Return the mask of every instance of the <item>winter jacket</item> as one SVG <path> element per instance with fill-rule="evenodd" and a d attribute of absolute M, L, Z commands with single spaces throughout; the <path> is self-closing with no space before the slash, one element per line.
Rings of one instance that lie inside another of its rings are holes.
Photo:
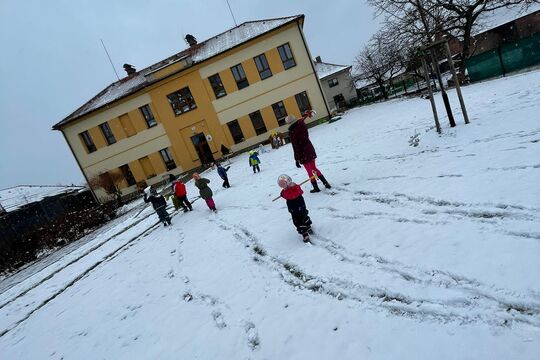
<path fill-rule="evenodd" d="M 176 181 L 173 186 L 173 189 L 174 193 L 177 197 L 181 197 L 186 195 L 187 193 L 186 188 L 184 183 L 180 181 Z"/>
<path fill-rule="evenodd" d="M 165 208 L 167 204 L 165 198 L 161 195 L 153 195 L 147 196 L 146 192 L 144 195 L 144 202 L 146 203 L 150 202 L 155 210 L 162 209 L 160 208 Z"/>
<path fill-rule="evenodd" d="M 220 165 L 220 166 L 217 167 L 217 171 L 219 176 L 224 180 L 227 179 L 227 171 L 229 170 L 230 166 L 226 168 L 225 168 Z"/>
<path fill-rule="evenodd" d="M 305 124 L 304 119 L 300 119 L 289 126 L 289 133 L 290 141 L 293 147 L 294 155 L 295 160 L 303 164 L 307 163 L 317 158 L 315 150 L 309 138 L 308 130 Z"/>
<path fill-rule="evenodd" d="M 305 211 L 306 205 L 304 199 L 302 195 L 303 191 L 300 186 L 296 184 L 292 184 L 292 185 L 281 191 L 281 197 L 285 198 L 287 203 L 288 211 L 292 214 L 299 213 Z"/>
<path fill-rule="evenodd" d="M 260 164 L 261 162 L 259 158 L 257 153 L 252 153 L 249 158 L 249 162 L 250 166 L 254 166 Z"/>
<path fill-rule="evenodd" d="M 211 181 L 205 178 L 201 178 L 195 181 L 195 185 L 199 190 L 200 195 L 202 199 L 206 200 L 210 198 L 212 198 L 213 194 L 211 189 L 208 185 Z"/>

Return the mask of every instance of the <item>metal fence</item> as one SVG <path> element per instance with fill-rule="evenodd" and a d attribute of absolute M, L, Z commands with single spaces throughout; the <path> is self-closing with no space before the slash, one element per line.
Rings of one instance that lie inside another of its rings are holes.
<path fill-rule="evenodd" d="M 509 73 L 538 65 L 540 65 L 540 33 L 533 34 L 533 36 L 510 43 L 504 44 L 493 50 L 479 54 L 470 58 L 466 62 L 469 77 L 471 81 L 476 81 L 499 76 L 504 76 Z"/>

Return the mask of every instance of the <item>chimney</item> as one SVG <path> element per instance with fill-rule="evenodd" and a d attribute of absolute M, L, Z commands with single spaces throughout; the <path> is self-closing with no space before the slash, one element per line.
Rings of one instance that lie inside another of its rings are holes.
<path fill-rule="evenodd" d="M 315 60 L 317 63 L 321 63 L 322 61 L 320 56 L 316 56 Z"/>
<path fill-rule="evenodd" d="M 188 43 L 190 47 L 197 45 L 197 41 L 195 37 L 193 35 L 189 34 L 188 33 L 185 37 L 186 42 Z"/>
<path fill-rule="evenodd" d="M 123 67 L 126 72 L 128 76 L 130 76 L 136 73 L 136 69 L 131 65 L 129 64 L 124 64 Z"/>

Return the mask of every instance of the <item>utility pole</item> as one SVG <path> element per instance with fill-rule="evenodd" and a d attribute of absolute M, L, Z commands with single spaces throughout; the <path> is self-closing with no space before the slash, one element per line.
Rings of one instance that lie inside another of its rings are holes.
<path fill-rule="evenodd" d="M 233 21 L 236 27 L 237 26 L 238 26 L 235 18 L 231 7 L 229 3 L 229 0 L 226 0 L 230 13 L 233 19 Z"/>
<path fill-rule="evenodd" d="M 100 40 L 108 58 L 111 65 L 116 76 L 118 80 L 120 80 L 119 76 L 116 70 L 109 54 L 102 39 L 100 39 Z"/>

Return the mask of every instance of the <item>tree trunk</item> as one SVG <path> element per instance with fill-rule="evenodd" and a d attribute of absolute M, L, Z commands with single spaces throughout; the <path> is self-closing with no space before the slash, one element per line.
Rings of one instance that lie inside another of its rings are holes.
<path fill-rule="evenodd" d="M 470 57 L 471 41 L 472 40 L 471 35 L 471 31 L 473 23 L 473 19 L 467 14 L 466 23 L 464 29 L 464 33 L 462 53 L 462 57 L 459 69 L 461 74 L 465 76 L 466 64 L 466 60 Z"/>
<path fill-rule="evenodd" d="M 384 86 L 384 82 L 380 81 L 377 81 L 377 82 L 382 93 L 385 100 L 388 100 L 388 94 Z"/>

